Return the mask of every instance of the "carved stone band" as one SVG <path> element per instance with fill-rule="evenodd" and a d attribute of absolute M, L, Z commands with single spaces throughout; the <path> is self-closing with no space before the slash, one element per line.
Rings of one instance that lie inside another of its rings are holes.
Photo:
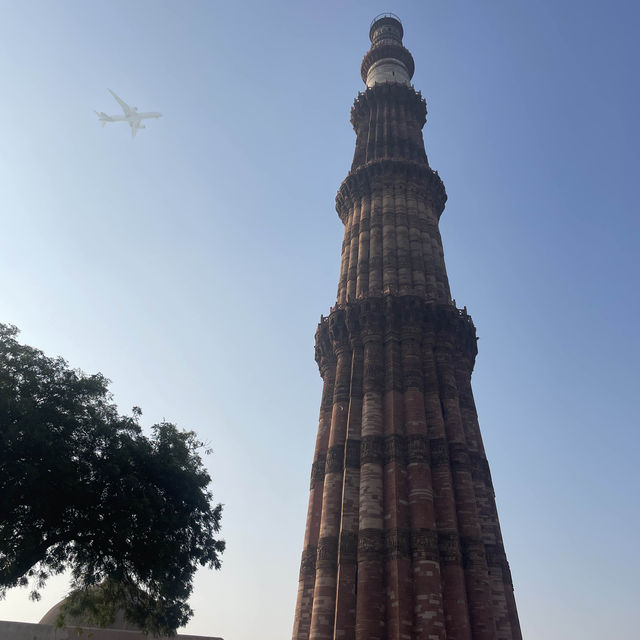
<path fill-rule="evenodd" d="M 431 529 L 419 529 L 411 531 L 411 554 L 414 561 L 439 561 L 438 535 L 436 531 Z"/>
<path fill-rule="evenodd" d="M 358 539 L 358 535 L 354 532 L 342 531 L 340 535 L 339 550 L 339 560 L 340 564 L 351 564 L 355 563 L 357 559 Z"/>
<path fill-rule="evenodd" d="M 307 579 L 312 576 L 315 577 L 316 567 L 317 547 L 313 546 L 308 546 L 303 550 L 301 563 L 300 574 L 299 578 L 301 581 Z"/>
<path fill-rule="evenodd" d="M 467 569 L 473 569 L 487 572 L 486 571 L 487 567 L 485 550 L 485 546 L 481 538 L 464 536 L 460 538 L 460 543 L 462 554 L 463 566 Z"/>
<path fill-rule="evenodd" d="M 320 455 L 312 465 L 311 476 L 311 488 L 323 481 L 326 473 L 342 473 L 345 466 L 354 470 L 367 463 L 384 465 L 394 462 L 405 464 L 422 463 L 437 467 L 449 464 L 454 471 L 470 471 L 474 480 L 483 482 L 488 488 L 493 489 L 487 460 L 481 453 L 468 451 L 464 443 L 447 444 L 444 438 L 429 439 L 426 435 L 416 434 L 406 435 L 393 434 L 388 436 L 366 436 L 360 439 L 347 439 L 346 448 L 342 445 L 336 445 L 328 449 L 326 455 Z"/>
<path fill-rule="evenodd" d="M 337 536 L 327 536 L 322 538 L 318 541 L 316 567 L 319 571 L 321 570 L 332 573 L 337 570 L 338 546 L 338 540 Z"/>
<path fill-rule="evenodd" d="M 321 455 L 313 462 L 311 472 L 311 488 L 313 488 L 318 484 L 324 481 L 325 474 L 326 458 L 325 456 Z"/>
<path fill-rule="evenodd" d="M 458 534 L 453 532 L 438 532 L 438 539 L 439 557 L 440 563 L 445 565 L 449 564 L 460 565 L 462 564 L 462 557 L 459 538 Z"/>
<path fill-rule="evenodd" d="M 461 537 L 455 532 L 441 532 L 431 529 L 409 529 L 395 528 L 386 530 L 374 529 L 361 530 L 358 536 L 357 532 L 342 531 L 339 538 L 335 536 L 326 536 L 320 539 L 317 546 L 309 546 L 303 550 L 300 573 L 300 580 L 306 579 L 318 570 L 333 573 L 337 571 L 338 564 L 351 564 L 357 561 L 383 560 L 398 557 L 409 558 L 414 562 L 427 561 L 438 562 L 442 565 L 458 565 L 470 569 L 485 571 L 489 568 L 502 570 L 504 583 L 511 584 L 511 576 L 503 545 L 484 544 L 481 538 L 468 536 Z"/>
<path fill-rule="evenodd" d="M 344 445 L 336 445 L 332 447 L 329 447 L 327 451 L 325 473 L 342 473 L 344 466 Z"/>

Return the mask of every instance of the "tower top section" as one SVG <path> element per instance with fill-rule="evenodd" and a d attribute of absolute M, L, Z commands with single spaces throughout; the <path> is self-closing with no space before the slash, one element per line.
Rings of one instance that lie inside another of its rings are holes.
<path fill-rule="evenodd" d="M 373 21 L 370 27 L 369 36 L 372 44 L 370 49 L 364 57 L 361 68 L 361 76 L 368 88 L 380 83 L 397 83 L 409 86 L 414 72 L 414 62 L 410 52 L 402 45 L 402 38 L 404 33 L 402 25 L 398 17 L 391 13 L 385 13 L 377 16 Z"/>
<path fill-rule="evenodd" d="M 394 39 L 398 44 L 402 44 L 403 28 L 400 19 L 394 13 L 382 13 L 374 18 L 370 26 L 369 36 L 372 43 L 376 43 L 376 41 L 382 38 Z"/>

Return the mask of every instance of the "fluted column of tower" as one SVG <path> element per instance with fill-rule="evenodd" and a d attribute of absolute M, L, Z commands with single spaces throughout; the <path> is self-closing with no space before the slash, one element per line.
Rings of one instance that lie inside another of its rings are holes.
<path fill-rule="evenodd" d="M 475 329 L 470 317 L 451 300 L 438 224 L 447 197 L 441 179 L 429 166 L 421 132 L 426 120 L 426 103 L 410 84 L 414 69 L 413 57 L 402 44 L 403 28 L 396 16 L 385 14 L 375 19 L 370 28 L 371 47 L 363 59 L 361 71 L 367 89 L 356 98 L 350 117 L 357 136 L 353 164 L 336 197 L 336 209 L 345 227 L 336 305 L 322 318 L 316 333 L 316 357 L 324 383 L 293 634 L 294 640 L 513 640 L 521 638 L 509 568 L 504 551 L 488 464 L 483 447 L 470 382 L 477 350 Z"/>

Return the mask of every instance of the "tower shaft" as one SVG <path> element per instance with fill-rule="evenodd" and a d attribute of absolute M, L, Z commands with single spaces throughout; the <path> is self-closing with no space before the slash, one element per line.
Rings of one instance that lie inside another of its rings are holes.
<path fill-rule="evenodd" d="M 336 209 L 345 227 L 336 305 L 321 320 L 316 333 L 316 358 L 324 382 L 293 633 L 293 640 L 513 640 L 521 638 L 510 573 L 501 537 L 492 484 L 470 385 L 477 350 L 475 328 L 465 309 L 459 311 L 451 299 L 438 224 L 447 197 L 442 182 L 428 164 L 421 131 L 426 119 L 426 103 L 410 84 L 413 68 L 412 56 L 402 45 L 402 26 L 395 16 L 385 15 L 374 20 L 370 32 L 372 46 L 362 62 L 362 76 L 368 88 L 357 97 L 350 117 L 357 136 L 352 167 L 336 198 Z"/>

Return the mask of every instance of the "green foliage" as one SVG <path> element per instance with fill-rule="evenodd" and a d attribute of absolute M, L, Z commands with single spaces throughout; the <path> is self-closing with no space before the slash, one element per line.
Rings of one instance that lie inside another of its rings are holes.
<path fill-rule="evenodd" d="M 187 603 L 197 566 L 219 567 L 225 543 L 214 536 L 219 530 L 222 505 L 213 506 L 209 488 L 210 478 L 198 453 L 203 445 L 192 431 L 182 431 L 167 422 L 154 425 L 151 437 L 144 436 L 138 423 L 141 412 L 136 406 L 131 417 L 119 415 L 108 390 L 108 380 L 100 374 L 90 375 L 69 368 L 65 360 L 46 357 L 41 351 L 16 342 L 17 328 L 0 324 L 0 598 L 13 586 L 30 586 L 32 598 L 37 599 L 48 577 L 71 569 L 73 591 L 62 611 L 75 614 L 82 610 L 99 625 L 110 624 L 117 608 L 124 610 L 125 618 L 151 634 L 171 634 L 193 615 Z"/>

